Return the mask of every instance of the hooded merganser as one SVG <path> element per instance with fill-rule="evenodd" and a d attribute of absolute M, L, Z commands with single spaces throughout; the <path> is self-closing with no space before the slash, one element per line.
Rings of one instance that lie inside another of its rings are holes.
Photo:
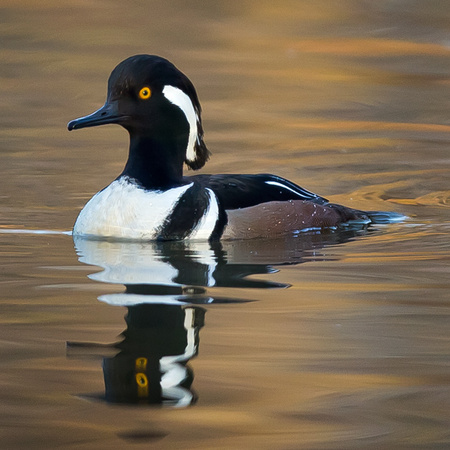
<path fill-rule="evenodd" d="M 68 122 L 69 130 L 113 123 L 120 124 L 130 133 L 129 156 L 123 172 L 108 186 L 94 196 L 80 212 L 73 229 L 73 235 L 122 239 L 145 240 L 216 239 L 265 237 L 313 229 L 332 228 L 351 223 L 363 224 L 397 221 L 404 217 L 393 213 L 365 212 L 330 203 L 326 199 L 306 190 L 283 178 L 269 174 L 247 175 L 209 175 L 183 176 L 183 162 L 194 171 L 204 166 L 210 155 L 204 142 L 200 105 L 195 88 L 188 78 L 166 59 L 152 55 L 137 55 L 126 59 L 113 70 L 108 81 L 107 100 L 103 107 L 90 115 Z"/>

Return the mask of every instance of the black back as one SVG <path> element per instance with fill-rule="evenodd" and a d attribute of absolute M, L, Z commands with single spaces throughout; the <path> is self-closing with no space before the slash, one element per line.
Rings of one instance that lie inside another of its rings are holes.
<path fill-rule="evenodd" d="M 198 175 L 189 177 L 185 177 L 185 181 L 194 181 L 204 187 L 212 189 L 218 198 L 221 205 L 225 210 L 238 209 L 257 205 L 263 203 L 273 201 L 304 200 L 323 205 L 328 203 L 328 200 L 313 193 L 281 177 L 269 174 L 244 175 L 236 174 L 219 174 L 215 175 Z"/>

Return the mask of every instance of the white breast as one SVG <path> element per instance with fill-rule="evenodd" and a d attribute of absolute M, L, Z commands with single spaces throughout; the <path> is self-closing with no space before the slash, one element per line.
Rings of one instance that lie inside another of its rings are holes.
<path fill-rule="evenodd" d="M 87 235 L 116 238 L 120 239 L 149 240 L 157 238 L 158 230 L 173 210 L 179 199 L 192 185 L 191 184 L 171 189 L 167 191 L 149 191 L 141 188 L 126 177 L 122 177 L 112 183 L 106 188 L 95 195 L 85 206 L 80 213 L 75 224 L 73 232 L 74 235 Z M 195 238 L 207 239 L 206 233 L 195 229 Z M 211 228 L 212 219 L 204 218 L 203 222 L 207 229 Z M 217 221 L 217 214 L 214 207 L 207 210 L 215 215 Z M 215 206 L 215 197 L 213 202 Z"/>

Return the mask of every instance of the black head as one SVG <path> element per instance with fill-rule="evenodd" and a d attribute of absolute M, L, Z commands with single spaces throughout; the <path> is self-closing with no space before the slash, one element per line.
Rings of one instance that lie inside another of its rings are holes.
<path fill-rule="evenodd" d="M 107 100 L 104 106 L 92 114 L 69 122 L 68 126 L 69 130 L 95 126 L 105 124 L 116 123 L 121 125 L 128 130 L 131 136 L 148 137 L 154 139 L 178 141 L 185 152 L 182 157 L 188 166 L 193 169 L 200 169 L 209 158 L 209 152 L 203 140 L 203 130 L 201 120 L 201 107 L 194 87 L 190 80 L 171 63 L 166 59 L 152 55 L 135 55 L 121 62 L 112 72 L 109 78 Z"/>

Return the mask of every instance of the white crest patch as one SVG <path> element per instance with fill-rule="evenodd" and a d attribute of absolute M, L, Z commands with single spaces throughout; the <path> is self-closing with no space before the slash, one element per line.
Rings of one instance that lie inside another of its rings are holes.
<path fill-rule="evenodd" d="M 165 191 L 148 191 L 140 187 L 127 177 L 122 177 L 113 182 L 106 188 L 95 195 L 85 206 L 80 213 L 75 224 L 73 232 L 74 235 L 87 235 L 137 240 L 152 240 L 158 237 L 158 229 L 173 210 L 179 199 L 192 185 L 190 184 Z"/>
<path fill-rule="evenodd" d="M 198 117 L 192 102 L 188 95 L 184 93 L 181 89 L 168 85 L 166 85 L 162 91 L 164 96 L 173 104 L 179 107 L 183 113 L 184 113 L 189 124 L 189 137 L 186 152 L 186 160 L 193 161 L 196 159 L 195 144 L 197 138 L 198 130 L 197 125 Z"/>

